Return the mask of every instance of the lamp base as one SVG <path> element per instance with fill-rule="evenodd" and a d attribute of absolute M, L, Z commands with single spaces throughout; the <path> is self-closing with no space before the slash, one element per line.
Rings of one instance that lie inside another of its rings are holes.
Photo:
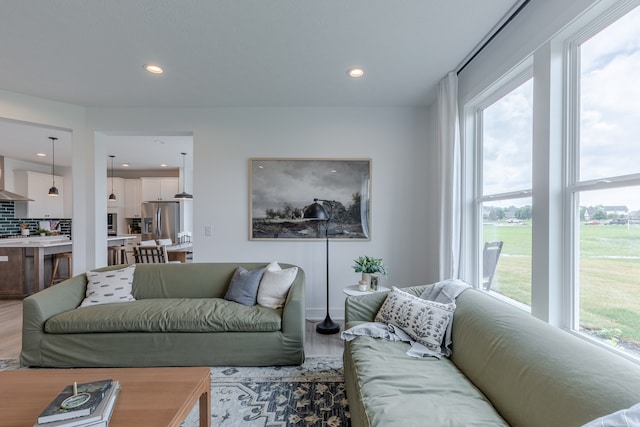
<path fill-rule="evenodd" d="M 335 323 L 330 317 L 328 313 L 323 322 L 316 324 L 316 331 L 321 334 L 334 334 L 340 332 L 340 324 Z"/>

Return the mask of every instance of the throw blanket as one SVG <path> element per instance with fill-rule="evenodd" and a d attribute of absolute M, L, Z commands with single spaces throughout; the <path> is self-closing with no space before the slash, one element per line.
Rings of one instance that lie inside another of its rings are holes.
<path fill-rule="evenodd" d="M 609 415 L 594 420 L 582 426 L 583 427 L 636 427 L 640 426 L 640 404 L 636 404 L 630 408 L 621 410 Z"/>
<path fill-rule="evenodd" d="M 367 336 L 394 341 L 410 342 L 411 348 L 406 354 L 411 357 L 421 358 L 424 357 L 435 357 L 439 359 L 443 356 L 449 357 L 451 353 L 450 347 L 452 342 L 451 337 L 452 321 L 448 324 L 441 348 L 441 352 L 435 352 L 416 342 L 412 339 L 401 329 L 389 324 L 378 322 L 366 322 L 346 330 L 341 333 L 341 338 L 347 341 L 352 340 L 359 336 Z M 467 289 L 472 288 L 469 284 L 457 279 L 450 279 L 428 285 L 420 296 L 421 298 L 441 303 L 455 303 L 456 298 Z"/>

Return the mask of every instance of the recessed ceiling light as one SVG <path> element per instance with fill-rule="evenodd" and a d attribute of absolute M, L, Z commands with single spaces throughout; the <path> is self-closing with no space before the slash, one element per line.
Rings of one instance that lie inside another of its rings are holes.
<path fill-rule="evenodd" d="M 131 166 L 127 163 L 122 163 L 121 167 L 122 166 L 123 167 L 127 167 Z"/>
<path fill-rule="evenodd" d="M 38 152 L 40 153 L 36 153 L 36 156 L 42 157 L 46 157 L 46 154 L 44 153 Z"/>
<path fill-rule="evenodd" d="M 160 66 L 152 64 L 145 64 L 144 67 L 148 72 L 155 74 L 161 74 L 163 73 L 163 69 Z"/>
<path fill-rule="evenodd" d="M 163 164 L 160 164 L 161 167 L 167 167 L 167 164 L 161 163 Z"/>
<path fill-rule="evenodd" d="M 362 68 L 354 67 L 355 68 L 351 68 L 347 71 L 347 75 L 353 78 L 359 78 L 363 76 L 364 75 L 364 71 Z"/>

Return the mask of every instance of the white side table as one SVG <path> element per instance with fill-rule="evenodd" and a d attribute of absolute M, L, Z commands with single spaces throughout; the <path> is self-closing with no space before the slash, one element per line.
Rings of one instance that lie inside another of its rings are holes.
<path fill-rule="evenodd" d="M 377 291 L 370 291 L 372 290 L 362 291 L 358 290 L 358 285 L 353 285 L 343 288 L 343 293 L 349 296 L 356 296 L 370 294 L 376 292 L 386 292 L 391 290 L 390 288 L 383 286 L 379 285 Z"/>

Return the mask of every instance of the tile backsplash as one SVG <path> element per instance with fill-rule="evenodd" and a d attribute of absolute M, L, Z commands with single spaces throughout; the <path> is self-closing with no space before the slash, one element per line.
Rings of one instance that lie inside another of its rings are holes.
<path fill-rule="evenodd" d="M 60 232 L 62 234 L 71 236 L 71 226 L 72 220 L 68 218 L 26 218 L 28 219 L 15 218 L 14 201 L 0 201 L 0 236 L 20 235 L 20 224 L 29 224 L 29 228 L 32 234 L 39 228 L 39 221 L 55 221 L 59 222 Z"/>

